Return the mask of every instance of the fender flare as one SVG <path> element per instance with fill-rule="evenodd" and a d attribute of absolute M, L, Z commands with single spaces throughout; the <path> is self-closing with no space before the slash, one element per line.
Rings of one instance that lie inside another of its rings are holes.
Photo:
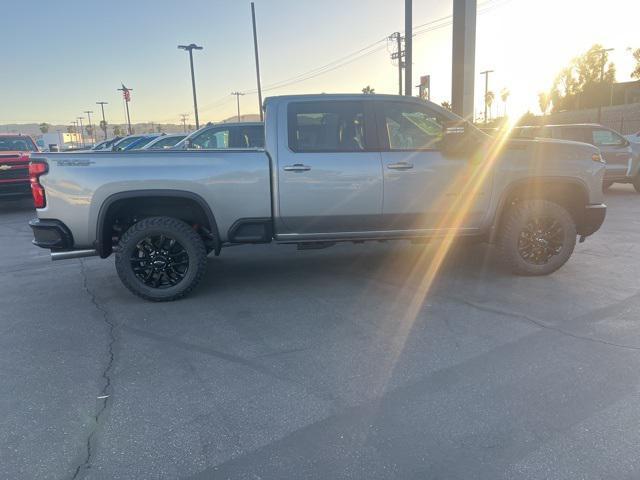
<path fill-rule="evenodd" d="M 199 195 L 189 191 L 166 189 L 151 189 L 147 190 L 143 189 L 116 193 L 107 197 L 100 207 L 97 219 L 95 248 L 102 258 L 106 258 L 105 250 L 103 242 L 104 230 L 104 225 L 107 213 L 112 204 L 121 200 L 142 197 L 170 197 L 188 199 L 196 202 L 203 210 L 208 219 L 212 231 L 215 235 L 216 241 L 215 251 L 219 252 L 221 245 L 219 233 L 216 221 L 212 211 L 207 202 Z"/>

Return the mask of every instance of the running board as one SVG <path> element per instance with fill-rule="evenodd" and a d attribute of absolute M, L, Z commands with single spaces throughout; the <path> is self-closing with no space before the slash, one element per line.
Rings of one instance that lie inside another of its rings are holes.
<path fill-rule="evenodd" d="M 98 254 L 97 250 L 81 250 L 65 251 L 61 251 L 51 252 L 51 260 L 54 261 L 71 259 L 88 257 L 97 256 Z"/>

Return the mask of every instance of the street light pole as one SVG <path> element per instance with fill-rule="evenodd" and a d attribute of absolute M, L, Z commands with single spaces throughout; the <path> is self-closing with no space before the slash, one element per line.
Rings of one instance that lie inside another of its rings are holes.
<path fill-rule="evenodd" d="M 253 29 L 254 47 L 255 57 L 256 71 L 259 108 L 260 121 L 263 121 L 262 91 L 261 86 L 260 66 L 258 44 L 256 27 L 255 10 L 254 2 L 251 2 L 251 6 L 252 22 Z"/>
<path fill-rule="evenodd" d="M 189 45 L 178 45 L 178 49 L 182 49 L 189 52 L 190 68 L 192 84 L 193 97 L 194 109 L 195 117 L 196 129 L 199 129 L 199 120 L 197 104 L 196 88 L 194 71 L 193 58 L 193 50 L 203 50 L 203 47 L 193 43 Z"/>
<path fill-rule="evenodd" d="M 495 72 L 492 70 L 487 70 L 482 72 L 481 71 L 480 75 L 485 75 L 485 85 L 484 106 L 484 123 L 486 124 L 488 120 L 487 115 L 488 115 L 488 111 L 487 96 L 488 92 L 489 74 Z"/>
<path fill-rule="evenodd" d="M 231 95 L 235 95 L 237 100 L 237 121 L 239 122 L 241 121 L 240 110 L 240 104 L 239 97 L 245 95 L 245 94 L 241 92 L 232 92 Z"/>
<path fill-rule="evenodd" d="M 108 102 L 100 101 L 101 102 L 95 102 L 101 106 L 102 116 L 102 124 L 104 135 L 104 140 L 107 140 L 107 127 L 105 118 L 104 107 L 105 104 L 108 104 Z"/>
<path fill-rule="evenodd" d="M 94 112 L 92 111 L 84 111 L 84 113 L 86 113 L 88 117 L 88 122 L 91 133 L 91 139 L 93 144 L 97 143 L 96 142 L 95 133 L 93 127 L 91 123 L 91 119 L 90 114 Z"/>

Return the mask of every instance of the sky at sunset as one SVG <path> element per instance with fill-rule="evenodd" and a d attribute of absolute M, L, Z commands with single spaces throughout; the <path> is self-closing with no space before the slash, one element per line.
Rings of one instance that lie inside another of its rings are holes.
<path fill-rule="evenodd" d="M 4 60 L 0 75 L 0 123 L 46 122 L 68 124 L 88 108 L 97 112 L 96 100 L 108 101 L 107 119 L 110 124 L 124 123 L 123 104 L 117 89 L 122 81 L 133 89 L 131 107 L 132 122 L 178 123 L 181 112 L 193 115 L 187 53 L 177 49 L 178 44 L 195 42 L 205 47 L 194 55 L 201 122 L 222 120 L 236 113 L 233 91 L 251 92 L 255 87 L 249 0 L 142 1 L 118 0 L 107 2 L 88 1 L 2 0 L 3 24 L 0 34 Z M 386 36 L 403 28 L 403 0 L 256 0 L 263 80 L 266 95 L 326 92 L 357 92 L 369 84 L 379 93 L 397 93 L 397 71 L 390 59 Z M 628 47 L 639 48 L 640 2 L 625 0 L 479 0 L 476 71 L 494 70 L 489 87 L 498 94 L 505 87 L 512 91 L 506 108 L 512 116 L 530 109 L 538 113 L 537 92 L 548 89 L 556 73 L 572 59 L 596 42 L 615 49 L 610 58 L 616 63 L 619 81 L 629 80 L 633 62 Z M 432 75 L 432 99 L 438 102 L 450 99 L 451 65 L 451 0 L 414 0 L 414 85 L 422 73 Z M 257 96 L 250 92 L 241 99 L 242 113 L 257 113 Z M 483 79 L 476 75 L 476 110 L 481 110 Z M 327 64 L 327 71 L 316 76 L 304 74 Z M 501 113 L 505 107 L 499 99 L 493 108 Z"/>

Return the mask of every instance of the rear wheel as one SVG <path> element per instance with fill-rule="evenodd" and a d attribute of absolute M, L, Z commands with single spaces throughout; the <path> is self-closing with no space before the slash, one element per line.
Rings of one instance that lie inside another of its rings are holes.
<path fill-rule="evenodd" d="M 504 260 L 514 273 L 522 275 L 546 275 L 555 271 L 565 264 L 572 254 L 575 247 L 577 234 L 575 222 L 567 210 L 560 205 L 550 201 L 542 200 L 525 200 L 511 207 L 506 214 L 499 241 L 499 246 Z"/>
<path fill-rule="evenodd" d="M 145 299 L 155 301 L 172 301 L 184 296 L 194 289 L 203 276 L 206 266 L 206 249 L 200 236 L 187 224 L 177 219 L 168 217 L 149 217 L 135 224 L 126 231 L 120 240 L 115 262 L 118 275 L 124 285 L 133 293 Z"/>

